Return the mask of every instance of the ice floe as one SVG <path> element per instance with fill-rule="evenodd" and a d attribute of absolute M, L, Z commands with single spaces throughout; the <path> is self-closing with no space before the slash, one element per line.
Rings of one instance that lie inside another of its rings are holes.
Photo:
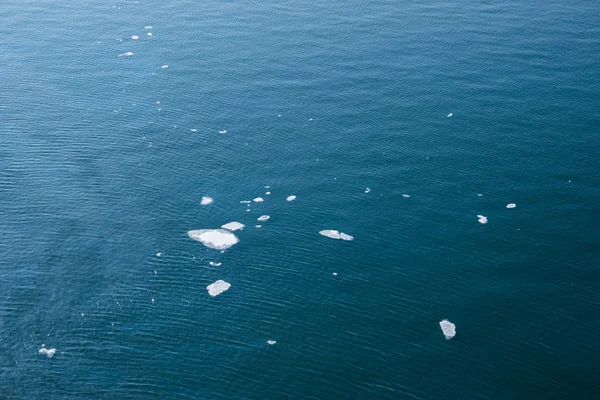
<path fill-rule="evenodd" d="M 262 202 L 265 200 L 261 197 L 256 197 L 258 198 L 254 198 L 253 201 L 259 203 L 257 202 Z"/>
<path fill-rule="evenodd" d="M 221 226 L 221 227 L 230 231 L 235 231 L 244 228 L 245 225 L 241 223 L 234 221 L 229 223 L 228 223 Z"/>
<path fill-rule="evenodd" d="M 338 274 L 335 272 L 332 273 L 333 276 L 337 276 Z"/>
<path fill-rule="evenodd" d="M 406 194 L 403 194 L 402 197 L 405 198 L 410 198 L 410 195 Z"/>
<path fill-rule="evenodd" d="M 334 239 L 343 239 L 341 240 L 351 241 L 355 239 L 351 236 L 336 230 L 323 230 L 319 232 L 319 233 L 324 236 Z"/>
<path fill-rule="evenodd" d="M 478 222 L 482 224 L 486 224 L 488 221 L 487 217 L 486 217 L 482 215 L 477 215 L 478 219 Z"/>
<path fill-rule="evenodd" d="M 514 203 L 510 203 L 506 205 L 506 208 L 513 209 L 511 208 L 516 208 L 516 204 Z"/>
<path fill-rule="evenodd" d="M 265 192 L 265 195 L 270 195 L 271 193 L 272 192 L 269 191 Z"/>
<path fill-rule="evenodd" d="M 161 257 L 163 255 L 161 254 L 163 253 L 160 252 L 156 253 L 157 258 L 158 257 Z"/>
<path fill-rule="evenodd" d="M 133 56 L 134 54 L 134 53 L 130 51 L 128 52 L 124 52 L 126 53 L 119 54 L 119 57 L 126 56 Z"/>
<path fill-rule="evenodd" d="M 369 193 L 371 190 L 368 186 L 365 190 L 365 193 Z"/>
<path fill-rule="evenodd" d="M 255 228 L 260 229 L 262 226 L 263 225 L 255 225 Z"/>
<path fill-rule="evenodd" d="M 192 132 L 197 132 L 197 129 L 193 128 L 189 130 Z"/>
<path fill-rule="evenodd" d="M 39 353 L 47 355 L 48 358 L 52 358 L 54 355 L 56 351 L 56 349 L 54 348 L 48 349 L 44 347 L 40 349 L 39 348 Z"/>
<path fill-rule="evenodd" d="M 275 345 L 277 342 L 274 340 L 269 340 L 266 342 L 270 345 Z"/>
<path fill-rule="evenodd" d="M 210 248 L 220 250 L 226 250 L 239 242 L 239 239 L 230 231 L 223 229 L 201 229 L 199 230 L 192 230 L 188 232 L 188 236 L 192 239 L 200 242 Z"/>
<path fill-rule="evenodd" d="M 136 35 L 132 35 L 131 38 L 133 40 L 138 40 L 139 38 L 140 37 Z"/>
<path fill-rule="evenodd" d="M 445 319 L 441 321 L 440 320 L 439 324 L 445 337 L 447 340 L 451 339 L 456 335 L 456 331 L 455 324 L 454 324 L 449 321 Z"/>
<path fill-rule="evenodd" d="M 293 201 L 297 198 L 296 197 L 295 195 L 291 195 L 287 197 L 286 200 L 289 201 Z"/>
<path fill-rule="evenodd" d="M 152 36 L 152 32 L 148 32 L 147 34 L 148 36 Z"/>
<path fill-rule="evenodd" d="M 446 116 L 448 117 L 452 117 L 453 115 L 453 113 L 450 113 Z"/>
<path fill-rule="evenodd" d="M 220 130 L 219 133 L 224 134 L 228 133 L 227 132 L 227 130 Z"/>
<path fill-rule="evenodd" d="M 152 26 L 144 26 L 144 29 L 152 29 Z"/>
<path fill-rule="evenodd" d="M 205 206 L 213 203 L 214 199 L 208 196 L 203 196 L 201 200 L 201 205 Z"/>
<path fill-rule="evenodd" d="M 223 264 L 219 262 L 219 263 L 211 261 L 210 260 L 209 265 L 213 266 L 218 267 L 222 265 Z"/>
<path fill-rule="evenodd" d="M 165 69 L 169 67 L 169 65 L 164 65 L 160 67 L 163 69 Z"/>
<path fill-rule="evenodd" d="M 228 290 L 231 286 L 231 284 L 225 281 L 221 280 L 217 280 L 217 281 L 207 286 L 207 289 L 210 296 L 216 296 Z"/>
<path fill-rule="evenodd" d="M 270 216 L 268 215 L 263 215 L 257 218 L 258 221 L 266 221 L 270 219 Z"/>

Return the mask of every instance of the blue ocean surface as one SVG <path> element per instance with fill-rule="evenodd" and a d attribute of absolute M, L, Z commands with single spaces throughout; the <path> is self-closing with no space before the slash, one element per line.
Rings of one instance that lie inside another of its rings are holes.
<path fill-rule="evenodd" d="M 387 0 L 359 1 L 97 0 L 3 0 L 0 9 L 0 399 L 600 399 L 600 5 L 597 1 Z M 234 220 L 246 226 L 234 232 L 240 242 L 221 252 L 188 237 L 189 230 L 215 229 Z M 211 297 L 205 287 L 220 279 L 232 284 L 226 292 Z M 447 340 L 438 324 L 446 318 L 456 326 L 456 336 Z M 325 229 L 353 235 L 354 240 L 337 240 L 318 234 Z M 204 196 L 214 198 L 212 205 L 200 205 Z M 56 349 L 51 358 L 39 351 Z"/>

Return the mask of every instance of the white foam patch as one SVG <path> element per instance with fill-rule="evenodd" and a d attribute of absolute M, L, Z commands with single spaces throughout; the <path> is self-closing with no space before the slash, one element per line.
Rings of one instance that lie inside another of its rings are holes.
<path fill-rule="evenodd" d="M 265 200 L 261 197 L 256 197 L 258 198 L 254 198 L 253 201 L 259 203 L 257 202 L 262 202 Z"/>
<path fill-rule="evenodd" d="M 289 201 L 293 201 L 297 198 L 296 197 L 295 195 L 291 195 L 287 197 L 286 200 Z"/>
<path fill-rule="evenodd" d="M 52 358 L 54 355 L 56 351 L 56 349 L 54 348 L 49 349 L 45 348 L 41 348 L 39 351 L 40 354 L 44 354 L 47 355 L 48 358 Z"/>
<path fill-rule="evenodd" d="M 266 342 L 270 345 L 275 345 L 277 342 L 274 340 L 269 340 Z"/>
<path fill-rule="evenodd" d="M 221 227 L 230 231 L 235 231 L 244 228 L 245 225 L 241 223 L 234 221 L 229 223 L 228 223 L 221 226 Z"/>
<path fill-rule="evenodd" d="M 446 339 L 449 340 L 453 338 L 456 334 L 456 330 L 455 326 L 456 325 L 445 319 L 441 321 L 440 320 L 439 324 Z"/>
<path fill-rule="evenodd" d="M 192 239 L 200 242 L 210 248 L 220 250 L 226 250 L 239 242 L 239 239 L 230 231 L 223 229 L 202 229 L 200 230 L 192 230 L 188 232 L 188 236 Z"/>
<path fill-rule="evenodd" d="M 370 193 L 371 189 L 367 187 L 365 190 L 365 193 Z"/>
<path fill-rule="evenodd" d="M 221 280 L 217 280 L 217 281 L 207 286 L 207 288 L 209 295 L 213 297 L 218 295 L 228 290 L 231 286 L 231 284 L 225 281 Z"/>
<path fill-rule="evenodd" d="M 132 35 L 131 39 L 134 40 L 138 40 L 139 38 L 140 37 L 136 35 Z"/>
<path fill-rule="evenodd" d="M 516 204 L 514 203 L 511 203 L 507 204 L 506 208 L 510 209 L 515 208 L 516 208 Z"/>
<path fill-rule="evenodd" d="M 134 53 L 130 51 L 125 53 L 119 54 L 119 57 L 126 56 L 133 56 L 134 54 Z"/>
<path fill-rule="evenodd" d="M 270 219 L 270 216 L 268 215 L 263 215 L 257 218 L 258 221 L 266 221 Z"/>
<path fill-rule="evenodd" d="M 477 215 L 478 219 L 478 222 L 482 224 L 486 224 L 488 221 L 487 217 L 486 217 L 482 215 Z"/>
<path fill-rule="evenodd" d="M 213 203 L 213 198 L 207 196 L 203 196 L 201 200 L 201 205 L 205 206 Z"/>
<path fill-rule="evenodd" d="M 222 265 L 222 263 L 219 263 L 211 261 L 210 260 L 209 265 L 213 266 L 218 267 Z"/>

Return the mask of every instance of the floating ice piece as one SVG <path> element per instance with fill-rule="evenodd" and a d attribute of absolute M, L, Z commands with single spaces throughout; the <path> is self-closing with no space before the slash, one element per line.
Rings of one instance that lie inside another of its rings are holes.
<path fill-rule="evenodd" d="M 231 231 L 235 231 L 244 228 L 245 225 L 241 223 L 235 221 L 223 225 L 220 227 Z"/>
<path fill-rule="evenodd" d="M 268 339 L 267 344 L 272 345 L 276 344 L 277 342 L 274 340 L 269 340 Z"/>
<path fill-rule="evenodd" d="M 264 201 L 262 197 L 256 197 L 258 198 L 254 198 L 253 201 L 259 203 L 257 202 L 262 202 Z"/>
<path fill-rule="evenodd" d="M 240 204 L 249 204 L 252 202 L 249 200 L 244 200 L 240 201 Z"/>
<path fill-rule="evenodd" d="M 160 67 L 163 69 L 165 69 L 169 67 L 169 65 L 164 65 Z"/>
<path fill-rule="evenodd" d="M 269 185 L 263 187 L 266 189 L 270 189 L 272 187 Z"/>
<path fill-rule="evenodd" d="M 209 295 L 213 297 L 218 295 L 228 290 L 231 286 L 231 284 L 225 281 L 221 280 L 217 280 L 217 281 L 207 286 L 207 288 Z"/>
<path fill-rule="evenodd" d="M 341 239 L 346 241 L 350 241 L 354 240 L 354 237 L 350 235 L 340 232 L 340 237 Z"/>
<path fill-rule="evenodd" d="M 293 201 L 297 198 L 296 197 L 295 195 L 291 195 L 287 197 L 286 200 L 289 201 Z"/>
<path fill-rule="evenodd" d="M 263 215 L 257 218 L 258 221 L 266 221 L 270 219 L 270 216 L 268 215 Z"/>
<path fill-rule="evenodd" d="M 513 209 L 511 208 L 516 208 L 516 204 L 514 203 L 511 203 L 507 204 L 506 208 Z"/>
<path fill-rule="evenodd" d="M 148 36 L 152 36 L 152 32 L 148 32 L 147 34 Z"/>
<path fill-rule="evenodd" d="M 48 358 L 52 358 L 54 355 L 56 351 L 56 349 L 54 348 L 48 349 L 44 347 L 40 349 L 39 348 L 39 353 L 47 355 Z"/>
<path fill-rule="evenodd" d="M 227 130 L 220 130 L 219 133 L 224 134 L 228 133 L 227 132 Z"/>
<path fill-rule="evenodd" d="M 204 196 L 201 201 L 201 205 L 205 206 L 213 203 L 214 199 L 208 196 Z"/>
<path fill-rule="evenodd" d="M 367 187 L 365 190 L 365 193 L 368 193 L 372 190 L 371 189 Z"/>
<path fill-rule="evenodd" d="M 332 273 L 333 276 L 337 276 L 338 274 L 335 272 Z"/>
<path fill-rule="evenodd" d="M 446 339 L 449 340 L 453 338 L 456 334 L 456 330 L 455 326 L 456 325 L 445 319 L 441 321 L 440 320 L 439 324 L 441 328 Z"/>
<path fill-rule="evenodd" d="M 262 226 L 263 225 L 255 225 L 255 228 L 260 229 Z"/>
<path fill-rule="evenodd" d="M 239 239 L 230 231 L 223 229 L 202 229 L 200 230 L 192 230 L 188 232 L 188 236 L 192 239 L 200 242 L 210 248 L 220 250 L 225 250 L 238 243 Z"/>
<path fill-rule="evenodd" d="M 478 197 L 482 197 L 484 195 L 482 194 L 477 194 Z"/>
<path fill-rule="evenodd" d="M 488 221 L 487 217 L 486 217 L 482 215 L 477 215 L 478 219 L 478 222 L 482 224 L 486 224 Z"/>
<path fill-rule="evenodd" d="M 336 230 L 323 230 L 319 232 L 319 233 L 324 236 L 334 239 L 340 239 L 348 241 L 350 241 L 354 240 L 354 237 L 338 231 Z"/>
<path fill-rule="evenodd" d="M 265 195 L 270 195 L 271 193 L 272 192 L 269 191 L 265 192 Z"/>
<path fill-rule="evenodd" d="M 406 194 L 403 194 L 402 197 L 406 198 L 410 198 L 410 195 Z"/>
<path fill-rule="evenodd" d="M 446 116 L 448 117 L 452 117 L 453 115 L 453 113 L 450 113 Z"/>
<path fill-rule="evenodd" d="M 193 128 L 189 130 L 192 132 L 197 132 L 197 129 Z"/>
<path fill-rule="evenodd" d="M 144 29 L 152 29 L 152 26 L 144 26 Z"/>
<path fill-rule="evenodd" d="M 209 265 L 218 267 L 222 265 L 222 263 L 219 263 L 211 261 L 210 260 Z"/>
<path fill-rule="evenodd" d="M 138 40 L 139 38 L 140 37 L 136 35 L 132 35 L 131 38 L 133 40 Z"/>
<path fill-rule="evenodd" d="M 125 53 L 119 54 L 119 57 L 124 56 L 133 56 L 134 53 L 130 51 Z"/>
<path fill-rule="evenodd" d="M 157 258 L 158 257 L 161 257 L 162 255 L 162 253 L 160 252 L 158 253 L 156 253 Z"/>

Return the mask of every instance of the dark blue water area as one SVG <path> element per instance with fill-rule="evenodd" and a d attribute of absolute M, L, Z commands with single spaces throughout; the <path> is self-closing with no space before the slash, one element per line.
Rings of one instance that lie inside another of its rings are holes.
<path fill-rule="evenodd" d="M 600 261 L 600 6 L 588 1 L 261 1 L 6 1 L 0 4 L 0 399 L 567 399 L 599 399 Z M 233 220 L 245 224 L 237 244 L 221 253 L 187 237 L 190 230 L 217 228 Z M 219 279 L 231 283 L 230 289 L 213 298 L 205 287 Z M 354 241 L 333 240 L 318 234 L 329 228 L 353 235 Z M 456 336 L 446 341 L 438 323 L 446 318 L 456 325 Z M 38 352 L 42 347 L 57 349 L 52 359 Z M 209 206 L 199 204 L 204 195 L 215 199 Z M 259 197 L 265 202 L 239 203 Z"/>

